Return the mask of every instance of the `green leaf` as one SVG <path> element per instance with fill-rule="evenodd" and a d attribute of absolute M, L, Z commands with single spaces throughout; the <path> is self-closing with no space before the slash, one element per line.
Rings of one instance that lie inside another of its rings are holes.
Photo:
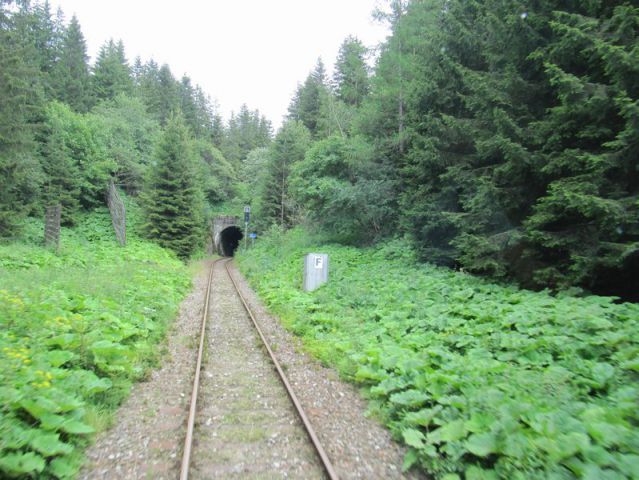
<path fill-rule="evenodd" d="M 439 428 L 428 435 L 429 442 L 436 443 L 457 441 L 465 437 L 467 431 L 465 427 L 465 422 L 462 420 L 456 420 L 448 423 Z"/>
<path fill-rule="evenodd" d="M 390 402 L 403 406 L 410 407 L 417 407 L 422 405 L 427 402 L 430 397 L 425 393 L 415 389 L 411 389 L 403 392 L 392 394 L 390 397 Z"/>
<path fill-rule="evenodd" d="M 613 366 L 607 363 L 597 363 L 592 369 L 592 376 L 594 380 L 599 388 L 603 388 L 614 375 L 615 374 L 615 370 Z"/>
<path fill-rule="evenodd" d="M 64 457 L 57 457 L 50 462 L 50 469 L 53 474 L 57 477 L 61 479 L 69 479 L 74 478 L 77 472 L 76 466 Z"/>
<path fill-rule="evenodd" d="M 35 436 L 31 442 L 31 446 L 36 450 L 46 456 L 53 456 L 57 455 L 68 454 L 73 451 L 73 446 L 65 443 L 59 440 L 59 434 L 55 434 L 46 434 Z"/>
<path fill-rule="evenodd" d="M 486 433 L 472 434 L 465 443 L 467 450 L 475 455 L 482 457 L 488 456 L 489 454 L 497 452 L 497 437 L 492 433 L 488 432 Z"/>
<path fill-rule="evenodd" d="M 43 415 L 52 413 L 56 413 L 61 410 L 59 405 L 55 402 L 47 398 L 43 397 L 38 397 L 34 400 L 26 399 L 20 400 L 20 406 L 23 408 L 36 419 L 40 419 Z"/>
<path fill-rule="evenodd" d="M 47 430 L 55 430 L 59 429 L 64 422 L 66 417 L 50 413 L 44 413 L 39 419 L 43 428 Z"/>
<path fill-rule="evenodd" d="M 639 372 L 639 357 L 636 358 L 623 363 L 621 366 L 621 368 L 629 370 L 632 370 L 636 372 Z"/>
<path fill-rule="evenodd" d="M 112 382 L 108 377 L 100 378 L 95 377 L 87 380 L 83 384 L 86 394 L 91 395 L 105 391 L 112 387 Z"/>
<path fill-rule="evenodd" d="M 442 478 L 441 476 L 441 480 L 461 480 L 460 476 L 458 474 L 452 473 L 448 473 L 450 474 L 445 474 Z"/>
<path fill-rule="evenodd" d="M 37 432 L 37 430 L 31 429 L 24 429 L 16 422 L 12 422 L 7 426 L 6 431 L 2 434 L 1 444 L 4 449 L 12 449 L 16 450 L 28 444 Z"/>
<path fill-rule="evenodd" d="M 627 477 L 636 479 L 639 478 L 639 455 L 633 454 L 620 454 L 617 463 L 618 467 Z"/>
<path fill-rule="evenodd" d="M 54 350 L 48 352 L 46 356 L 47 361 L 54 367 L 59 367 L 64 364 L 76 357 L 74 353 L 68 351 L 60 350 Z"/>
<path fill-rule="evenodd" d="M 626 428 L 620 425 L 611 424 L 606 422 L 594 422 L 592 423 L 587 423 L 586 428 L 592 437 L 603 445 L 607 446 L 618 445 L 624 440 L 628 431 Z"/>
<path fill-rule="evenodd" d="M 498 476 L 494 470 L 486 470 L 476 466 L 471 466 L 465 470 L 465 476 L 466 480 L 497 480 Z"/>
<path fill-rule="evenodd" d="M 414 447 L 418 449 L 423 447 L 425 439 L 424 435 L 419 430 L 413 429 L 406 429 L 402 431 L 402 435 L 406 444 L 410 446 Z"/>
<path fill-rule="evenodd" d="M 66 420 L 61 426 L 61 430 L 68 433 L 73 434 L 89 434 L 95 432 L 94 428 L 82 422 L 75 420 Z"/>
<path fill-rule="evenodd" d="M 418 456 L 417 451 L 413 449 L 409 449 L 405 455 L 404 458 L 402 466 L 402 470 L 403 472 L 407 472 L 417 461 L 418 460 Z"/>
<path fill-rule="evenodd" d="M 0 469 L 12 475 L 18 475 L 39 473 L 43 471 L 45 467 L 45 462 L 42 457 L 32 452 L 26 453 L 10 453 L 0 458 Z"/>
<path fill-rule="evenodd" d="M 406 414 L 405 419 L 406 423 L 410 425 L 417 425 L 425 427 L 429 426 L 434 418 L 442 409 L 439 405 L 437 407 L 430 409 L 421 409 L 416 412 L 410 412 Z"/>

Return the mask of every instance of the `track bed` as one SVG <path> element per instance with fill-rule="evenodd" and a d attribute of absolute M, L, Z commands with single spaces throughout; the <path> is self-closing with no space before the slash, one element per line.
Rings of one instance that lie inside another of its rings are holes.
<path fill-rule="evenodd" d="M 213 268 L 205 352 L 202 368 L 189 478 L 324 478 L 323 470 L 311 443 L 260 339 L 231 281 L 222 261 L 215 264 Z"/>

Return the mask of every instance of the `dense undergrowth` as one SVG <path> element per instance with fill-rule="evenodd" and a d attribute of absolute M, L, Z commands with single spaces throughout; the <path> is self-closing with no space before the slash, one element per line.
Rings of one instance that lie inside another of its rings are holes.
<path fill-rule="evenodd" d="M 294 231 L 284 236 L 270 236 L 239 258 L 241 268 L 273 311 L 281 316 L 286 327 L 302 337 L 307 348 L 327 364 L 337 367 L 344 376 L 364 386 L 372 408 L 399 439 L 410 447 L 404 467 L 415 466 L 441 479 L 606 479 L 639 478 L 639 336 L 639 304 L 616 304 L 612 298 L 555 296 L 489 283 L 469 275 L 415 262 L 405 242 L 395 241 L 373 249 L 358 249 L 312 242 L 304 231 Z M 301 292 L 303 255 L 314 250 L 330 254 L 330 283 L 312 293 Z"/>
<path fill-rule="evenodd" d="M 110 414 L 127 394 L 132 381 L 142 378 L 161 353 L 159 347 L 169 322 L 190 285 L 189 271 L 172 253 L 140 238 L 130 228 L 127 247 L 121 248 L 115 242 L 108 212 L 100 211 L 85 216 L 76 229 L 62 229 L 60 253 L 56 254 L 40 246 L 43 231 L 41 222 L 31 221 L 24 227 L 22 241 L 0 245 L 0 471 L 0 477 L 72 478 L 82 463 L 82 450 L 92 433 L 105 428 L 109 424 Z M 137 218 L 135 205 L 128 205 L 129 225 L 135 225 Z"/>

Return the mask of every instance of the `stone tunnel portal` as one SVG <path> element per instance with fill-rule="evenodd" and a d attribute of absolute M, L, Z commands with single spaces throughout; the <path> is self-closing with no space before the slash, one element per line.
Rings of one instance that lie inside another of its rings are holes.
<path fill-rule="evenodd" d="M 218 216 L 213 219 L 211 232 L 212 246 L 219 255 L 229 257 L 233 256 L 238 247 L 243 236 L 238 217 L 232 216 Z"/>
<path fill-rule="evenodd" d="M 234 256 L 235 252 L 239 246 L 240 242 L 244 236 L 241 229 L 237 226 L 230 226 L 223 230 L 220 235 L 220 253 L 224 256 L 230 257 Z"/>

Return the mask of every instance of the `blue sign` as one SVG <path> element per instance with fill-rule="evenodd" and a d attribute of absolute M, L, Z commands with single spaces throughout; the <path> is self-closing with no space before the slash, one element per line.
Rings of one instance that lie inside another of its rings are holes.
<path fill-rule="evenodd" d="M 257 238 L 257 234 L 254 232 L 253 232 L 249 234 L 249 238 L 253 239 Z"/>

